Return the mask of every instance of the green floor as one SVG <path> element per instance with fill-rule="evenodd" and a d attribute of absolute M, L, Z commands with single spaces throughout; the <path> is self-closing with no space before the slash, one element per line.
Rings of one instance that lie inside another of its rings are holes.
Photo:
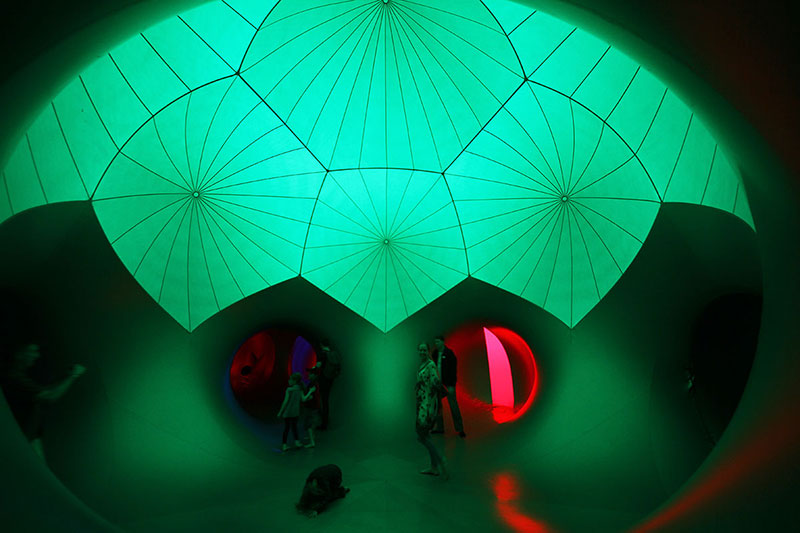
<path fill-rule="evenodd" d="M 497 476 L 504 473 L 506 480 L 517 480 L 513 471 L 491 472 L 484 467 L 478 453 L 472 453 L 470 440 L 463 441 L 454 435 L 435 439 L 440 446 L 444 440 L 452 474 L 450 481 L 417 473 L 426 465 L 424 449 L 411 438 L 392 447 L 367 454 L 335 432 L 322 436 L 316 449 L 291 451 L 267 463 L 256 465 L 253 469 L 219 483 L 209 483 L 203 498 L 211 503 L 191 509 L 138 518 L 122 525 L 128 531 L 303 531 L 308 530 L 346 532 L 387 531 L 597 531 L 622 531 L 639 517 L 634 513 L 595 505 L 591 502 L 573 503 L 551 501 L 545 496 L 546 488 L 536 487 L 533 480 L 518 482 L 517 499 L 507 491 L 495 492 Z M 343 500 L 336 502 L 316 518 L 310 519 L 296 513 L 293 505 L 298 499 L 305 475 L 317 466 L 333 462 L 341 466 L 344 474 L 344 483 L 352 492 Z"/>

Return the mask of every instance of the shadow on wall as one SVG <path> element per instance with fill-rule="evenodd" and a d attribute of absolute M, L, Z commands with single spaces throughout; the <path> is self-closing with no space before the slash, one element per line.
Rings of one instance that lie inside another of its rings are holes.
<path fill-rule="evenodd" d="M 661 357 L 656 361 L 653 371 L 650 402 L 652 411 L 662 413 L 662 417 L 649 423 L 655 459 L 661 481 L 667 493 L 677 490 L 700 465 L 716 444 L 730 421 L 743 393 L 755 354 L 760 324 L 762 298 L 760 294 L 747 292 L 726 294 L 715 298 L 692 317 L 692 325 L 678 345 L 681 349 L 671 357 Z M 673 443 L 677 438 L 685 445 L 677 446 Z"/>
<path fill-rule="evenodd" d="M 701 313 L 696 321 L 692 336 L 687 369 L 691 377 L 692 391 L 699 418 L 707 433 L 710 442 L 716 444 L 733 416 L 746 385 L 756 349 L 761 320 L 762 299 L 760 294 L 738 293 L 721 296 L 710 303 Z"/>

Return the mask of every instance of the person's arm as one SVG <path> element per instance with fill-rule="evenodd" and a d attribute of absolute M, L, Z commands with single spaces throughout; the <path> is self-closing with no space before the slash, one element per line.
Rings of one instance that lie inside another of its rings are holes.
<path fill-rule="evenodd" d="M 284 399 L 278 412 L 278 416 L 281 416 L 288 403 L 289 398 L 291 393 L 290 388 L 286 388 Z"/>
<path fill-rule="evenodd" d="M 71 373 L 57 384 L 48 387 L 41 391 L 36 395 L 36 399 L 47 401 L 54 401 L 61 398 L 78 378 L 85 373 L 85 368 L 80 365 L 74 365 Z"/>
<path fill-rule="evenodd" d="M 302 397 L 302 401 L 305 402 L 309 400 L 313 395 L 316 389 L 316 385 L 309 388 L 309 390 Z"/>
<path fill-rule="evenodd" d="M 447 387 L 443 383 L 442 378 L 439 374 L 437 370 L 435 365 L 430 365 L 430 376 L 429 383 L 430 391 L 440 397 L 448 393 Z"/>
<path fill-rule="evenodd" d="M 441 381 L 438 374 L 436 370 L 435 364 L 428 364 L 423 374 L 426 385 L 433 391 L 437 390 L 442 386 Z"/>

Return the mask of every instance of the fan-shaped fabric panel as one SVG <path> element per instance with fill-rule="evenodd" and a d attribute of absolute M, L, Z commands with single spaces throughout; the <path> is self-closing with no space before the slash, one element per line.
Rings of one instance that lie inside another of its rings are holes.
<path fill-rule="evenodd" d="M 388 330 L 470 274 L 528 299 L 574 326 L 617 281 L 640 248 L 661 202 L 688 202 L 728 211 L 754 226 L 737 169 L 700 119 L 665 85 L 629 57 L 591 35 L 546 14 L 507 0 L 229 0 L 209 2 L 142 31 L 91 64 L 46 106 L 19 141 L 0 175 L 0 222 L 25 209 L 59 201 L 90 200 L 119 257 L 157 302 L 189 330 L 230 303 L 299 273 L 380 328 Z"/>
<path fill-rule="evenodd" d="M 634 258 L 650 229 L 660 204 L 655 187 L 628 147 L 592 112 L 559 93 L 532 83 L 527 83 L 488 125 L 446 173 L 463 227 L 472 275 L 527 299 L 549 311 L 571 326 L 578 322 L 616 282 Z"/>
<path fill-rule="evenodd" d="M 22 210 L 58 201 L 85 200 L 91 197 L 101 177 L 121 146 L 155 113 L 191 90 L 234 72 L 221 56 L 209 43 L 220 41 L 217 27 L 207 21 L 223 24 L 228 30 L 237 27 L 234 18 L 242 19 L 232 8 L 221 2 L 213 2 L 161 23 L 130 39 L 93 63 L 63 89 L 43 111 L 17 146 L 3 172 L 3 187 L 0 193 L 0 221 Z M 224 46 L 231 48 L 230 42 L 239 43 L 240 56 L 228 52 L 228 57 L 238 65 L 250 40 L 255 33 L 255 28 L 244 22 Z M 242 9 L 254 15 L 265 8 L 263 3 L 240 1 Z M 196 24 L 197 28 L 191 27 L 186 21 Z"/>
<path fill-rule="evenodd" d="M 443 171 L 520 84 L 523 76 L 514 49 L 491 14 L 479 0 L 436 1 L 430 0 L 357 0 L 320 2 L 316 0 L 301 0 L 279 3 L 260 28 L 242 67 L 242 74 L 329 169 L 388 167 Z"/>
<path fill-rule="evenodd" d="M 118 149 L 97 112 L 81 76 L 68 84 L 42 112 L 18 145 L 7 163 L 3 173 L 4 189 L 7 201 L 0 204 L 8 206 L 7 217 L 23 210 L 52 202 L 88 199 L 107 165 Z"/>
<path fill-rule="evenodd" d="M 174 17 L 166 20 L 146 30 L 142 35 L 185 86 L 189 89 L 194 89 L 209 81 L 235 73 L 235 67 L 227 63 L 222 55 L 212 48 L 208 42 L 183 20 L 179 17 Z"/>
<path fill-rule="evenodd" d="M 658 188 L 659 196 L 663 201 L 693 203 L 715 207 L 736 214 L 752 227 L 753 223 L 746 203 L 739 204 L 736 199 L 741 183 L 739 176 L 702 121 L 673 93 L 660 81 L 628 57 L 586 32 L 539 11 L 530 10 L 530 16 L 513 29 L 510 39 L 519 53 L 526 75 L 532 81 L 562 93 L 589 108 L 605 121 L 635 153 Z M 492 4 L 506 4 L 508 0 L 493 0 Z"/>
<path fill-rule="evenodd" d="M 447 291 L 467 276 L 466 259 L 461 232 L 450 194 L 442 175 L 438 173 L 383 169 L 330 172 L 327 176 L 315 209 L 306 246 L 302 276 L 383 330 L 388 330 Z"/>
<path fill-rule="evenodd" d="M 53 140 L 63 140 L 63 134 L 53 106 L 38 117 L 12 155 L 5 169 L 3 177 L 3 190 L 0 196 L 5 196 L 5 201 L 0 203 L 8 209 L 8 215 L 36 206 L 53 202 L 88 199 L 88 193 L 73 162 L 72 155 L 65 142 L 53 142 Z"/>
<path fill-rule="evenodd" d="M 169 105 L 143 126 L 123 148 L 104 177 L 94 197 L 95 212 L 121 260 L 151 296 L 188 330 L 235 301 L 298 274 L 308 221 L 325 172 L 282 123 L 238 77 L 232 76 L 199 89 Z"/>
<path fill-rule="evenodd" d="M 255 29 L 251 23 L 229 6 L 221 2 L 212 2 L 180 15 L 178 18 L 208 46 L 233 71 L 237 70 L 255 33 Z"/>

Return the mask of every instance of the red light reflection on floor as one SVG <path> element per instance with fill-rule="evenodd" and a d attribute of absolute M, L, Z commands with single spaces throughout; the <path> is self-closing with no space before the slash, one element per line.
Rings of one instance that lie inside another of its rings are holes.
<path fill-rule="evenodd" d="M 754 430 L 751 437 L 746 441 L 731 455 L 715 464 L 700 482 L 690 486 L 681 497 L 659 511 L 642 523 L 631 529 L 631 533 L 645 533 L 662 529 L 679 530 L 681 520 L 688 519 L 693 512 L 700 512 L 713 501 L 723 499 L 726 493 L 734 491 L 741 485 L 746 483 L 763 469 L 776 468 L 788 457 L 795 457 L 797 443 L 800 439 L 800 428 L 792 411 L 788 410 L 767 418 L 762 422 L 760 431 Z"/>
<path fill-rule="evenodd" d="M 548 525 L 520 511 L 517 506 L 521 491 L 517 479 L 513 474 L 506 472 L 495 474 L 491 481 L 491 486 L 496 498 L 496 509 L 500 517 L 510 529 L 518 533 L 553 533 Z"/>

